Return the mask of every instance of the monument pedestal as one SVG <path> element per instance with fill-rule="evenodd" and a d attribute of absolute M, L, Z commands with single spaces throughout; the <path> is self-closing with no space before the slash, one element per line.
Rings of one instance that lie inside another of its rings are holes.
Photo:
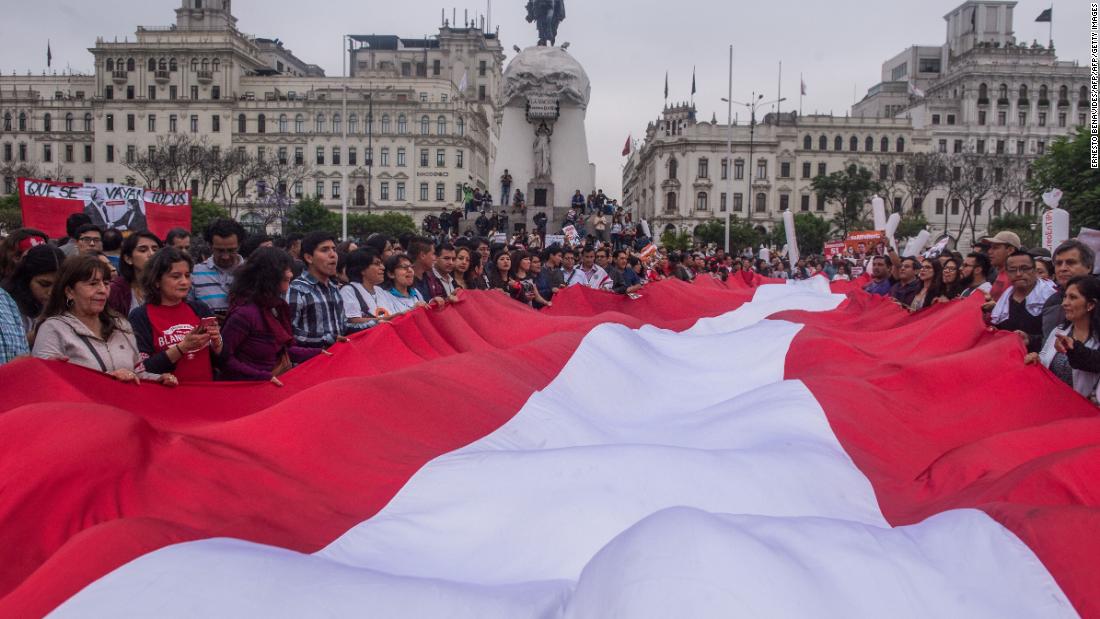
<path fill-rule="evenodd" d="M 533 229 L 532 217 L 543 208 L 548 215 L 557 207 L 567 207 L 575 191 L 579 190 L 586 195 L 594 190 L 595 168 L 589 161 L 585 125 L 586 111 L 591 89 L 589 79 L 582 66 L 566 51 L 556 47 L 528 47 L 511 61 L 504 73 L 504 91 L 502 135 L 494 166 L 494 182 L 508 170 L 513 178 L 513 187 L 526 188 L 525 196 L 528 207 L 528 228 Z"/>

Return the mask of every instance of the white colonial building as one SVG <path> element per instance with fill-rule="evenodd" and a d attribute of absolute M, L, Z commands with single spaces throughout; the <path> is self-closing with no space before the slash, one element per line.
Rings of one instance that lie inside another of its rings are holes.
<path fill-rule="evenodd" d="M 13 193 L 17 176 L 37 176 L 60 180 L 165 185 L 192 190 L 196 197 L 229 204 L 245 222 L 258 216 L 250 208 L 280 189 L 291 200 L 315 196 L 335 210 L 347 202 L 353 211 L 378 210 L 421 214 L 460 205 L 462 184 L 489 188 L 490 163 L 499 139 L 500 114 L 496 105 L 504 57 L 497 35 L 472 26 L 454 27 L 445 21 L 436 36 L 411 41 L 392 36 L 349 36 L 350 77 L 327 77 L 320 68 L 299 59 L 277 39 L 256 38 L 238 31 L 230 0 L 182 0 L 174 26 L 138 28 L 135 40 L 94 42 L 94 75 L 3 75 L 0 83 L 0 194 Z M 200 145 L 217 153 L 243 152 L 251 159 L 278 162 L 275 178 L 244 176 L 220 183 L 204 170 L 162 179 L 135 165 L 167 144 Z"/>
<path fill-rule="evenodd" d="M 922 211 L 935 234 L 947 231 L 965 244 L 986 231 L 990 218 L 1011 211 L 1037 216 L 1039 209 L 1025 189 L 1030 161 L 1043 154 L 1053 141 L 1088 123 L 1088 68 L 1058 60 L 1052 47 L 1017 44 L 1012 29 L 1014 1 L 968 1 L 946 15 L 948 41 L 942 46 L 913 46 L 883 64 L 881 79 L 846 117 L 769 113 L 761 122 L 730 125 L 698 121 L 690 105 L 669 106 L 648 127 L 643 145 L 632 154 L 624 170 L 624 201 L 651 222 L 655 235 L 672 228 L 689 231 L 727 211 L 763 230 L 771 230 L 786 209 L 832 217 L 840 205 L 818 201 L 811 187 L 813 177 L 856 164 L 870 170 L 883 186 L 884 197 L 895 212 Z M 932 152 L 941 170 L 930 183 L 913 155 Z M 732 132 L 732 154 L 727 156 L 727 143 Z M 726 161 L 733 158 L 732 178 Z"/>

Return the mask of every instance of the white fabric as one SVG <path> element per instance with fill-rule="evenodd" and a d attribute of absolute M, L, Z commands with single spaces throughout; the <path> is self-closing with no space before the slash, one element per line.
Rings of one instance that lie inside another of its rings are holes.
<path fill-rule="evenodd" d="M 373 295 L 360 283 L 352 282 L 339 290 L 344 304 L 346 319 L 356 319 L 364 317 L 359 297 L 355 295 L 357 291 L 367 306 L 369 317 L 376 317 L 378 308 L 382 307 L 389 311 L 393 304 L 392 296 L 380 286 L 375 286 Z"/>
<path fill-rule="evenodd" d="M 844 452 L 814 395 L 801 382 L 783 380 L 786 354 L 801 326 L 762 318 L 785 309 L 831 310 L 843 297 L 820 293 L 820 284 L 761 286 L 751 303 L 730 314 L 701 320 L 686 333 L 604 324 L 591 332 L 548 388 L 533 395 L 512 420 L 484 439 L 427 463 L 382 511 L 313 556 L 231 540 L 206 540 L 172 546 L 138 559 L 91 585 L 57 610 L 57 617 L 287 617 L 312 616 L 605 618 L 610 617 L 1075 617 L 1073 608 L 1031 550 L 982 511 L 950 511 L 913 526 L 891 528 L 884 519 L 869 481 Z M 600 389 L 590 389 L 592 376 L 600 376 Z"/>
<path fill-rule="evenodd" d="M 1055 284 L 1038 278 L 1035 285 L 1024 301 L 1028 313 L 1037 317 L 1041 315 L 1043 307 L 1047 299 L 1056 292 Z M 1010 286 L 1000 297 L 992 310 L 991 319 L 992 324 L 999 324 L 1008 319 L 1010 303 L 1014 289 Z"/>
<path fill-rule="evenodd" d="M 1079 394 L 1087 398 L 1100 392 L 1100 374 L 1072 369 L 1073 388 Z M 1055 328 L 1048 337 L 1040 353 L 1040 360 L 1043 366 L 1049 368 L 1057 352 L 1055 348 L 1057 336 L 1072 335 L 1072 326 L 1065 328 Z M 1087 348 L 1094 350 L 1100 348 L 1100 344 L 1095 337 L 1091 337 L 1084 343 Z"/>

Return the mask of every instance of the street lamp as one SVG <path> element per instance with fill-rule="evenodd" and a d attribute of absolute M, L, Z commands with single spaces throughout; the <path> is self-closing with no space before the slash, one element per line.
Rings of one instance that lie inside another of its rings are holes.
<path fill-rule="evenodd" d="M 746 201 L 749 222 L 753 219 L 754 205 L 752 184 L 753 174 L 752 161 L 754 149 L 755 119 L 756 110 L 760 107 L 780 103 L 786 101 L 785 97 L 769 101 L 763 101 L 764 95 L 753 92 L 750 102 L 737 102 L 722 98 L 732 107 L 733 103 L 750 109 L 750 131 L 749 152 L 746 168 L 747 188 Z M 732 121 L 729 128 L 732 136 Z M 732 145 L 731 147 L 731 158 L 732 156 Z M 729 164 L 732 166 L 732 159 Z M 732 170 L 730 174 L 732 179 Z"/>

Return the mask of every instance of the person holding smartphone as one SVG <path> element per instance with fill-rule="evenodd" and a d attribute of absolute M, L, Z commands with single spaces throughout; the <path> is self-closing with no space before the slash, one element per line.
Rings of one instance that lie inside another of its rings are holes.
<path fill-rule="evenodd" d="M 146 370 L 155 373 L 171 372 L 182 384 L 213 381 L 215 362 L 221 353 L 223 344 L 218 322 L 212 310 L 202 302 L 188 298 L 192 285 L 193 262 L 189 255 L 173 247 L 166 247 L 155 254 L 144 270 L 143 285 L 146 304 L 133 310 L 129 316 Z"/>

